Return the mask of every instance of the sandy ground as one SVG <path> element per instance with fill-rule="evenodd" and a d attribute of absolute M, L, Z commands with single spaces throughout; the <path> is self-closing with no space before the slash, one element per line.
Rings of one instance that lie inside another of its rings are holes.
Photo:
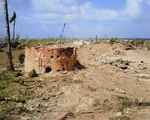
<path fill-rule="evenodd" d="M 34 99 L 29 99 L 25 105 L 27 109 L 34 112 L 29 114 L 25 114 L 20 118 L 23 120 L 33 119 L 36 120 L 72 120 L 106 120 L 113 119 L 117 120 L 117 117 L 126 116 L 131 119 L 140 120 L 150 120 L 150 56 L 150 51 L 146 51 L 138 49 L 134 50 L 130 50 L 126 51 L 124 46 L 120 43 L 110 44 L 106 44 L 102 43 L 100 44 L 87 44 L 83 45 L 79 44 L 73 44 L 69 45 L 78 47 L 77 53 L 79 62 L 82 66 L 77 67 L 72 70 L 68 71 L 53 73 L 48 73 L 40 76 L 41 85 L 36 88 L 36 93 Z M 138 101 L 136 105 L 124 107 L 121 112 L 120 108 L 124 99 L 132 100 L 133 102 Z"/>

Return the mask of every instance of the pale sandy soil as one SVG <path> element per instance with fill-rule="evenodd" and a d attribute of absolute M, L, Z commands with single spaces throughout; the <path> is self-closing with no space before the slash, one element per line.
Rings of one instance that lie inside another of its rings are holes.
<path fill-rule="evenodd" d="M 70 45 L 78 47 L 78 60 L 84 68 L 80 69 L 74 68 L 74 70 L 67 71 L 63 72 L 52 73 L 48 73 L 40 77 L 41 85 L 35 89 L 36 93 L 34 99 L 29 99 L 25 105 L 28 110 L 33 111 L 31 114 L 25 114 L 20 118 L 23 120 L 33 119 L 36 120 L 55 120 L 63 115 L 67 117 L 60 120 L 109 120 L 112 116 L 116 120 L 114 116 L 126 116 L 131 119 L 138 120 L 150 120 L 150 51 L 146 51 L 138 49 L 136 50 L 131 50 L 125 51 L 123 45 L 119 43 L 111 44 L 113 45 L 107 44 L 102 43 L 100 44 L 89 44 L 85 45 L 75 44 Z M 137 101 L 138 105 L 129 106 L 125 107 L 122 112 L 120 109 L 122 101 L 126 98 L 134 102 Z M 64 114 L 69 113 L 70 114 Z"/>

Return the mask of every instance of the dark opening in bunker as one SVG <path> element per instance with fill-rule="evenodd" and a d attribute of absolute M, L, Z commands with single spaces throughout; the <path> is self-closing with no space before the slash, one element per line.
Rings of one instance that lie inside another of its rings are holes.
<path fill-rule="evenodd" d="M 69 58 L 73 55 L 74 49 L 72 48 L 67 48 L 65 51 L 66 56 Z"/>
<path fill-rule="evenodd" d="M 57 55 L 57 59 L 58 58 L 61 56 Z"/>
<path fill-rule="evenodd" d="M 46 69 L 45 73 L 48 73 L 52 71 L 53 70 L 49 67 L 47 68 Z"/>

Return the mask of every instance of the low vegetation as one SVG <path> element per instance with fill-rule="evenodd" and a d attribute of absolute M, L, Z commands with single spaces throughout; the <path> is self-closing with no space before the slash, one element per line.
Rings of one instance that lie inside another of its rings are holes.
<path fill-rule="evenodd" d="M 0 111 L 0 119 L 4 119 L 7 118 L 7 119 L 12 115 L 17 115 L 21 113 L 26 111 L 25 107 L 22 105 L 27 101 L 25 100 L 29 98 L 33 95 L 32 93 L 34 92 L 33 89 L 27 89 L 26 85 L 25 87 L 23 80 L 26 78 L 21 77 L 22 75 L 21 71 L 4 71 L 0 73 L 0 106 L 1 104 Z"/>
<path fill-rule="evenodd" d="M 123 116 L 117 116 L 109 118 L 109 120 L 136 120 L 134 119 L 129 117 L 131 116 L 126 116 L 122 115 Z"/>
<path fill-rule="evenodd" d="M 116 43 L 120 42 L 119 41 L 118 38 L 111 38 L 110 41 L 111 44 Z"/>
<path fill-rule="evenodd" d="M 138 107 L 138 108 L 143 107 L 150 106 L 150 102 L 148 101 L 143 102 L 139 102 L 138 99 L 132 100 L 134 99 L 130 99 L 126 97 L 122 100 L 121 106 L 120 104 L 119 111 L 123 112 L 121 113 L 124 114 L 124 110 L 127 108 Z"/>
<path fill-rule="evenodd" d="M 19 41 L 22 45 L 35 46 L 43 46 L 52 45 L 57 43 L 59 39 L 57 38 L 45 38 L 41 39 L 22 39 Z"/>

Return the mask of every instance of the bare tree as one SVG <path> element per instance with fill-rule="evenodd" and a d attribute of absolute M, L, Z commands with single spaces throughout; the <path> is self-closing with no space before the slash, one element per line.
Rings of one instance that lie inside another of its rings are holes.
<path fill-rule="evenodd" d="M 96 36 L 96 43 L 97 41 L 97 34 Z"/>
<path fill-rule="evenodd" d="M 9 20 L 8 7 L 7 8 L 8 5 L 7 0 L 4 0 L 5 4 L 4 5 L 5 14 L 6 24 L 7 33 L 8 45 L 8 51 L 6 52 L 8 57 L 7 60 L 7 70 L 12 71 L 14 71 L 14 68 L 12 60 L 11 46 L 10 41 L 10 35 L 9 24 Z"/>
<path fill-rule="evenodd" d="M 18 31 L 18 33 L 16 37 L 16 42 L 18 42 L 20 36 Z"/>
<path fill-rule="evenodd" d="M 14 12 L 12 18 L 11 16 L 9 23 L 10 21 L 10 23 L 14 21 L 13 30 L 13 43 L 15 40 L 15 28 L 16 16 L 17 18 L 15 11 Z"/>
<path fill-rule="evenodd" d="M 64 23 L 63 29 L 61 34 L 60 37 L 60 45 L 61 43 L 62 36 L 65 28 L 66 23 Z"/>

